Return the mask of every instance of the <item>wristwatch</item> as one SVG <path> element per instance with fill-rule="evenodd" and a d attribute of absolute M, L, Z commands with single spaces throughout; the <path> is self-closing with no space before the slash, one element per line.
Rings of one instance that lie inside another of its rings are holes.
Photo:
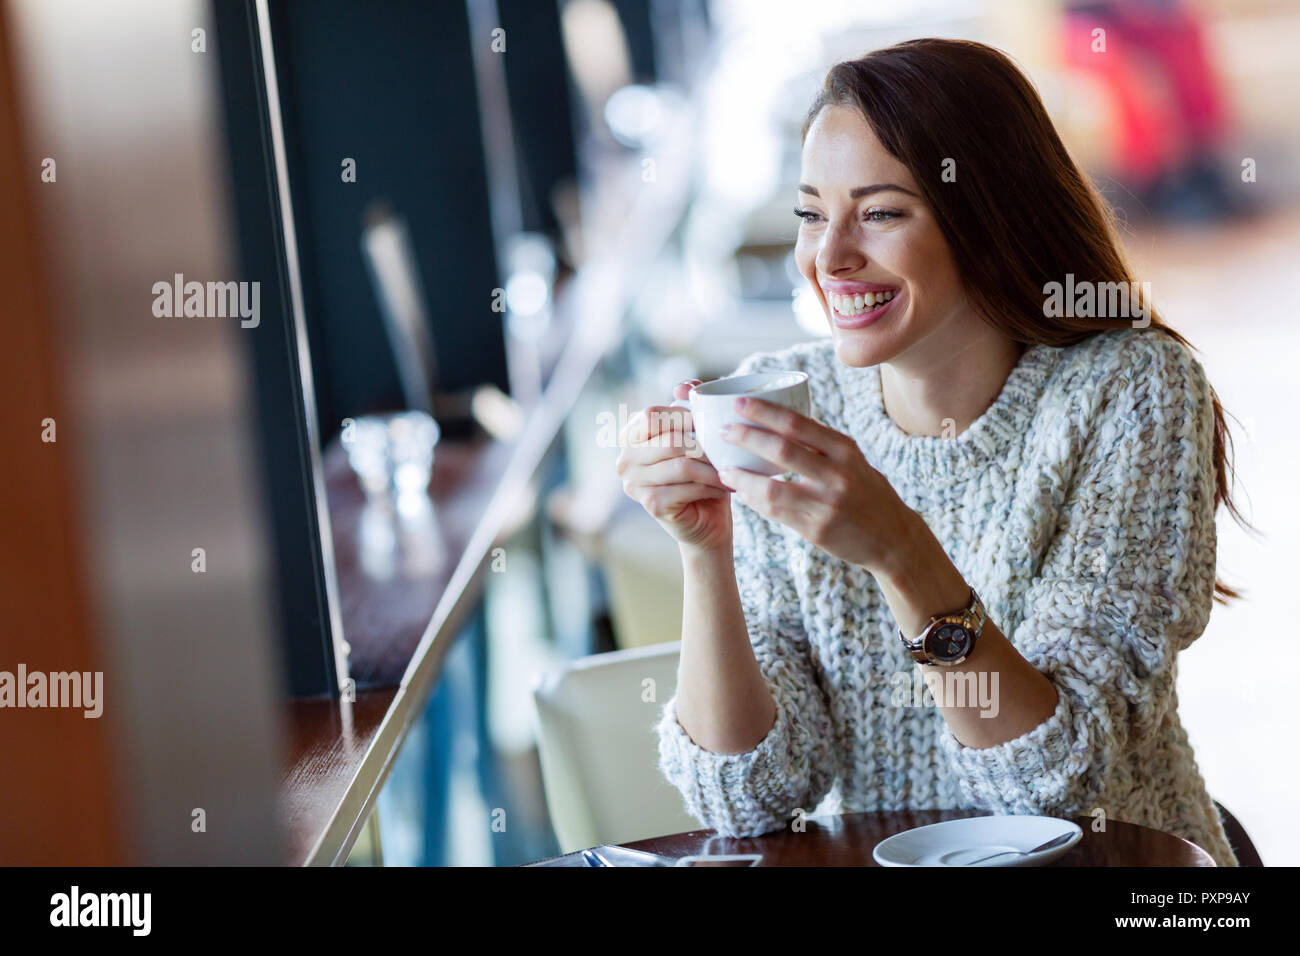
<path fill-rule="evenodd" d="M 916 639 L 908 640 L 899 628 L 898 636 L 913 659 L 921 663 L 943 666 L 953 666 L 964 662 L 971 654 L 982 629 L 986 616 L 985 607 L 972 587 L 968 605 L 956 611 L 933 617 Z"/>

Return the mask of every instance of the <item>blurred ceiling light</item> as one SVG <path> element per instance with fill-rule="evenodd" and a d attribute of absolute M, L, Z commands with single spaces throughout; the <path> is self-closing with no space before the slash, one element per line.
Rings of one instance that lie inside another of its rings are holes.
<path fill-rule="evenodd" d="M 549 287 L 544 278 L 536 272 L 528 271 L 514 274 L 507 281 L 505 291 L 508 308 L 513 313 L 520 316 L 532 316 L 539 312 L 546 306 L 549 296 Z"/>
<path fill-rule="evenodd" d="M 505 252 L 508 277 L 505 286 L 506 303 L 513 319 L 536 317 L 547 307 L 556 270 L 556 258 L 549 239 L 544 235 L 537 233 L 518 233 L 507 242 Z M 530 322 L 519 327 L 531 334 L 537 323 Z"/>
<path fill-rule="evenodd" d="M 674 90 L 665 87 L 636 84 L 618 89 L 605 104 L 604 115 L 606 123 L 615 139 L 621 144 L 633 148 L 640 148 L 651 144 L 661 138 L 669 123 L 670 115 L 683 104 L 681 95 Z"/>
<path fill-rule="evenodd" d="M 561 10 L 561 26 L 564 46 L 575 83 L 591 112 L 598 115 L 602 105 L 611 94 L 633 81 L 630 56 L 624 32 L 616 10 L 608 0 L 569 0 Z"/>
<path fill-rule="evenodd" d="M 637 148 L 657 138 L 664 125 L 664 111 L 657 95 L 653 89 L 644 85 L 630 85 L 616 91 L 606 103 L 604 111 L 605 120 L 615 139 L 625 146 Z"/>

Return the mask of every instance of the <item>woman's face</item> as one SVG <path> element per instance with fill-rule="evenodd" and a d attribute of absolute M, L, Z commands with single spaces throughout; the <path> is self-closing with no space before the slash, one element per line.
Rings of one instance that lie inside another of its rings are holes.
<path fill-rule="evenodd" d="M 949 333 L 968 320 L 970 309 L 947 244 L 912 175 L 903 164 L 884 149 L 860 111 L 830 105 L 817 114 L 803 145 L 798 201 L 801 219 L 795 253 L 799 270 L 810 283 L 828 318 L 838 359 L 848 366 L 863 367 L 896 360 L 906 353 L 926 365 L 952 348 Z"/>

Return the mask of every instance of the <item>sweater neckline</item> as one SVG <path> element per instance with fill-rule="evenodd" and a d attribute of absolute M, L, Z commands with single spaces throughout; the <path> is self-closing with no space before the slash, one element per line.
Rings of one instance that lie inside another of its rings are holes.
<path fill-rule="evenodd" d="M 962 478 L 972 467 L 1002 455 L 1023 437 L 1035 417 L 1047 379 L 1059 360 L 1061 349 L 1043 344 L 1028 345 L 1005 381 L 997 397 L 963 432 L 952 438 L 908 434 L 895 423 L 885 411 L 879 365 L 862 368 L 847 366 L 832 357 L 845 399 L 845 409 L 852 432 L 867 453 L 892 473 L 919 479 Z"/>

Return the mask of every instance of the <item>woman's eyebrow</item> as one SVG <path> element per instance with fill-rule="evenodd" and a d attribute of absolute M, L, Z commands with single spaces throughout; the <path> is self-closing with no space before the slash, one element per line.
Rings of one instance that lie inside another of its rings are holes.
<path fill-rule="evenodd" d="M 854 187 L 850 192 L 850 198 L 854 199 L 884 191 L 898 191 L 917 198 L 921 198 L 918 194 L 895 184 L 885 183 L 880 183 L 867 186 Z M 816 197 L 820 197 L 819 191 L 811 185 L 800 183 L 797 187 L 798 192 L 809 194 Z"/>

